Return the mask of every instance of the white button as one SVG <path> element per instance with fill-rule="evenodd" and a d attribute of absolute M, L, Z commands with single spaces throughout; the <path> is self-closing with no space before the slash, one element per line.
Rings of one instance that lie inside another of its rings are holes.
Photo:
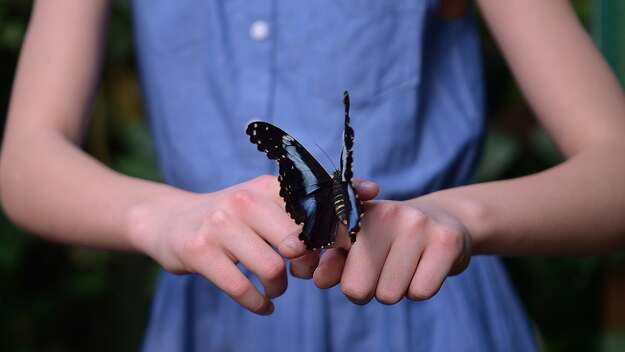
<path fill-rule="evenodd" d="M 258 20 L 260 21 L 256 21 L 251 25 L 250 30 L 250 35 L 254 40 L 258 41 L 262 41 L 268 38 L 270 31 L 269 25 L 266 21 Z"/>

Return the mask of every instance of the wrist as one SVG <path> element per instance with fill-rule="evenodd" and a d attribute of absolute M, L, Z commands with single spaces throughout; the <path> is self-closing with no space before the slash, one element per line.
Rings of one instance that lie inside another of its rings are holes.
<path fill-rule="evenodd" d="M 151 256 L 155 253 L 156 247 L 156 237 L 163 228 L 163 224 L 160 224 L 164 217 L 171 212 L 167 210 L 180 204 L 191 197 L 196 195 L 164 184 L 159 184 L 156 189 L 152 190 L 149 196 L 134 202 L 127 207 L 124 212 L 124 235 L 132 250 Z"/>
<path fill-rule="evenodd" d="M 428 194 L 411 200 L 414 204 L 420 207 L 434 207 L 442 210 L 457 219 L 465 227 L 469 234 L 471 250 L 473 255 L 488 253 L 488 240 L 494 231 L 492 230 L 493 226 L 492 212 L 486 204 L 478 200 L 461 194 L 454 189 L 449 189 Z"/>

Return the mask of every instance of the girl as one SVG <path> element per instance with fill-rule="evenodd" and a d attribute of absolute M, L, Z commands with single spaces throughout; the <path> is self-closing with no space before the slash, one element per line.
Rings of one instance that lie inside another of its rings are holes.
<path fill-rule="evenodd" d="M 107 19 L 108 0 L 37 0 L 16 75 L 1 159 L 0 178 L 2 204 L 11 218 L 25 229 L 55 241 L 110 249 L 137 250 L 164 266 L 144 347 L 147 351 L 208 350 L 259 351 L 291 350 L 432 351 L 530 351 L 536 348 L 529 326 L 497 257 L 472 255 L 578 255 L 608 253 L 625 244 L 625 99 L 615 79 L 564 0 L 480 0 L 476 1 L 532 107 L 567 158 L 560 166 L 524 178 L 465 186 L 475 168 L 483 127 L 482 82 L 478 41 L 472 17 L 459 2 L 430 0 L 206 1 L 134 0 L 137 51 L 149 116 L 166 185 L 139 180 L 112 172 L 81 151 L 79 147 L 96 83 Z M 278 194 L 278 184 L 272 175 L 275 167 L 250 145 L 242 129 L 252 117 L 270 121 L 338 156 L 341 127 L 341 91 L 352 92 L 356 175 L 373 181 L 356 184 L 363 199 L 381 198 L 368 204 L 362 230 L 352 247 L 347 242 L 324 252 L 306 252 Z M 288 289 L 284 256 L 289 258 L 292 276 L 314 280 L 290 280 Z"/>

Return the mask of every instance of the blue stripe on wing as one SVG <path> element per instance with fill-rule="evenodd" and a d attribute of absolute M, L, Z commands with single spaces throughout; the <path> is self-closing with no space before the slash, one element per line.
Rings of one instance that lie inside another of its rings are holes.
<path fill-rule="evenodd" d="M 336 220 L 330 201 L 332 179 L 324 169 L 304 147 L 291 136 L 279 128 L 266 122 L 254 121 L 249 124 L 246 130 L 252 143 L 256 144 L 258 149 L 266 153 L 269 159 L 277 160 L 279 165 L 280 196 L 284 199 L 286 211 L 297 224 L 305 223 L 300 238 L 305 241 L 307 249 L 315 249 L 334 241 Z"/>

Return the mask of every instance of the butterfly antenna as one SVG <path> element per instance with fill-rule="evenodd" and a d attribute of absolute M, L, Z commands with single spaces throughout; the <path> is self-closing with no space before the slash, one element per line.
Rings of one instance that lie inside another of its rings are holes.
<path fill-rule="evenodd" d="M 350 118 L 349 114 L 350 110 L 350 98 L 347 89 L 344 93 L 344 99 L 343 99 L 345 110 L 344 130 L 343 134 L 344 142 L 344 147 L 350 151 L 353 147 L 353 138 L 354 134 L 353 130 L 350 125 Z"/>
<path fill-rule="evenodd" d="M 329 162 L 330 160 L 330 162 L 334 168 L 335 169 L 337 169 L 336 165 L 334 163 L 327 152 L 322 148 L 315 142 L 315 145 L 319 148 L 317 149 L 321 150 L 326 157 Z"/>
<path fill-rule="evenodd" d="M 349 124 L 350 117 L 349 116 L 350 104 L 350 100 L 348 90 L 344 91 L 344 99 L 343 99 L 345 110 L 345 124 Z"/>

